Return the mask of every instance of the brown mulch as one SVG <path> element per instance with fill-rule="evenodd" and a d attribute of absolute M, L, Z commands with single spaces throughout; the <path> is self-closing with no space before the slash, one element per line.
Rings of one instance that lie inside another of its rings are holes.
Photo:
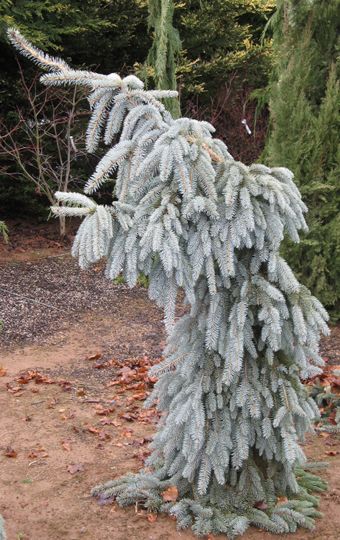
<path fill-rule="evenodd" d="M 9 239 L 8 243 L 3 242 L 2 238 L 0 238 L 0 260 L 9 256 L 13 259 L 17 254 L 24 253 L 28 253 L 30 257 L 35 250 L 45 249 L 53 249 L 55 254 L 67 248 L 72 244 L 72 240 L 79 224 L 79 220 L 68 220 L 66 231 L 66 238 L 60 239 L 58 219 L 51 218 L 50 220 L 42 222 L 36 221 L 32 219 L 30 221 L 17 219 L 7 219 L 5 220 L 9 233 Z"/>
<path fill-rule="evenodd" d="M 123 285 L 117 285 L 105 278 L 103 264 L 99 264 L 86 271 L 80 270 L 76 262 L 65 251 L 58 255 L 36 260 L 9 263 L 4 261 L 0 265 L 0 321 L 2 321 L 2 331 L 0 335 L 0 346 L 6 347 L 20 344 L 40 342 L 52 334 L 66 328 L 70 322 L 75 322 L 81 314 L 93 311 L 100 313 L 110 313 L 114 315 L 118 306 L 130 299 L 135 298 L 136 305 L 141 304 L 140 309 L 133 310 L 130 314 L 132 322 L 154 316 L 154 309 L 161 320 L 161 311 L 148 301 L 146 289 L 138 287 L 131 289 Z M 340 325 L 331 327 L 331 336 L 321 341 L 321 352 L 329 364 L 340 364 Z M 158 335 L 163 334 L 162 325 L 159 321 Z M 154 354 L 160 355 L 159 347 Z"/>
<path fill-rule="evenodd" d="M 323 357 L 327 363 L 334 365 L 340 364 L 340 324 L 336 325 L 332 325 L 330 328 L 331 332 L 330 336 L 322 339 L 320 349 Z"/>
<path fill-rule="evenodd" d="M 33 262 L 24 262 L 0 265 L 0 318 L 3 322 L 0 337 L 0 346 L 6 347 L 20 344 L 42 342 L 49 336 L 68 327 L 71 321 L 76 322 L 85 313 L 94 311 L 100 314 L 109 313 L 114 316 L 120 306 L 125 304 L 127 299 L 134 298 L 135 308 L 130 314 L 132 325 L 139 320 L 147 321 L 157 314 L 159 321 L 157 335 L 163 334 L 160 310 L 148 301 L 146 290 L 138 287 L 132 290 L 122 284 L 118 286 L 105 278 L 102 265 L 97 266 L 87 271 L 80 270 L 76 262 L 68 256 L 63 257 L 48 258 Z M 159 355 L 159 351 L 154 354 Z"/>

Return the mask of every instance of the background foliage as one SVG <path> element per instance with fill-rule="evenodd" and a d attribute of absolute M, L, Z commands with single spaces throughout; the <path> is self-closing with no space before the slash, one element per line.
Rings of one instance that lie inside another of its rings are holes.
<path fill-rule="evenodd" d="M 175 4 L 173 28 L 167 36 L 172 43 L 177 65 L 177 81 L 180 93 L 180 104 L 183 115 L 210 121 L 217 129 L 217 134 L 228 146 L 234 157 L 248 164 L 257 160 L 262 152 L 262 160 L 268 163 L 287 166 L 293 170 L 309 209 L 308 223 L 311 231 L 298 246 L 284 245 L 284 254 L 300 277 L 337 317 L 339 313 L 339 224 L 338 219 L 339 196 L 336 184 L 339 154 L 337 147 L 339 90 L 335 63 L 337 44 L 337 0 L 186 0 L 176 0 Z M 49 52 L 61 55 L 74 66 L 95 68 L 105 73 L 116 71 L 124 75 L 134 72 L 145 79 L 149 87 L 159 84 L 154 69 L 156 57 L 151 47 L 157 29 L 153 17 L 149 17 L 147 0 L 61 0 L 57 2 L 50 0 L 3 0 L 0 7 L 0 114 L 10 125 L 17 120 L 17 107 L 29 115 L 29 104 L 25 101 L 12 48 L 5 41 L 4 30 L 7 25 L 17 25 L 29 39 Z M 15 212 L 47 218 L 46 201 L 24 178 L 9 179 L 0 173 L 0 212 L 4 217 Z M 76 175 L 85 181 L 89 169 L 79 167 Z M 265 105 L 261 109 L 252 98 L 254 91 Z M 31 78 L 33 68 L 25 61 L 24 73 Z M 268 110 L 269 99 L 271 116 L 270 132 L 265 150 L 269 119 Z M 149 3 L 157 14 L 160 0 L 153 0 Z M 245 118 L 252 132 L 248 134 L 242 122 Z"/>
<path fill-rule="evenodd" d="M 247 106 L 249 93 L 253 88 L 267 84 L 270 65 L 270 48 L 268 42 L 263 49 L 259 43 L 262 29 L 274 7 L 274 0 L 191 0 L 175 2 L 174 26 L 178 29 L 183 46 L 178 60 L 177 76 L 180 88 L 182 112 L 214 122 L 220 137 L 225 141 L 229 141 L 230 150 L 237 157 L 249 163 L 253 161 L 263 147 L 265 132 L 265 122 L 260 123 L 255 136 L 249 136 L 240 121 L 246 114 L 249 125 L 253 123 L 254 105 Z M 41 1 L 5 0 L 0 7 L 1 50 L 0 61 L 0 110 L 7 119 L 15 120 L 15 109 L 19 107 L 29 111 L 29 105 L 23 98 L 23 93 L 18 80 L 18 71 L 13 51 L 6 42 L 4 32 L 6 26 L 15 25 L 32 41 L 49 52 L 61 54 L 74 65 L 95 68 L 105 73 L 116 71 L 125 75 L 135 70 L 139 72 L 143 70 L 142 64 L 147 57 L 152 43 L 153 24 L 148 32 L 148 0 L 129 0 Z M 27 182 L 18 179 L 14 182 L 0 176 L 0 212 L 19 207 L 22 213 L 45 215 L 45 201 L 35 193 Z M 153 68 L 149 66 L 146 74 L 151 87 L 155 84 Z M 25 62 L 24 67 L 28 78 L 32 76 L 30 63 Z"/>
<path fill-rule="evenodd" d="M 278 9 L 272 21 L 275 65 L 270 90 L 271 128 L 264 159 L 272 165 L 283 164 L 292 170 L 309 210 L 307 221 L 310 229 L 299 245 L 285 244 L 284 253 L 296 272 L 332 312 L 334 317 L 338 317 L 340 310 L 340 226 L 339 209 L 340 205 L 339 176 L 340 171 L 339 118 L 340 91 L 339 84 L 339 0 L 317 0 L 313 2 L 305 0 L 278 0 Z"/>

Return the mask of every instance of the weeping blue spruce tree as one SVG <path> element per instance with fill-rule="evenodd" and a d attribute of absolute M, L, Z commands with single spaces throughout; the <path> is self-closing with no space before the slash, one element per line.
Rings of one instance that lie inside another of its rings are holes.
<path fill-rule="evenodd" d="M 92 153 L 102 139 L 109 148 L 85 186 L 84 193 L 55 193 L 60 206 L 52 208 L 56 215 L 84 217 L 75 239 L 72 252 L 83 269 L 105 256 L 107 278 L 112 280 L 122 272 L 131 288 L 141 271 L 149 277 L 149 297 L 162 307 L 168 336 L 164 361 L 151 370 L 159 379 L 147 403 L 156 402 L 163 416 L 151 446 L 152 450 L 146 469 L 94 488 L 93 494 L 102 499 L 115 499 L 122 506 L 138 503 L 153 511 L 163 511 L 175 516 L 179 527 L 191 527 L 197 535 L 222 532 L 231 538 L 243 533 L 252 524 L 276 533 L 294 532 L 298 526 L 313 528 L 318 500 L 311 492 L 324 489 L 323 481 L 303 470 L 305 457 L 298 443 L 319 413 L 314 401 L 308 397 L 300 379 L 319 373 L 322 362 L 318 352 L 319 333 L 327 333 L 327 315 L 319 301 L 297 280 L 287 263 L 278 254 L 285 233 L 298 243 L 298 230 L 306 230 L 304 215 L 306 209 L 289 170 L 256 164 L 249 167 L 233 159 L 224 143 L 213 137 L 214 126 L 186 118 L 173 119 L 160 100 L 177 96 L 175 91 L 145 91 L 140 80 L 132 75 L 122 79 L 116 74 L 105 75 L 72 69 L 64 61 L 47 56 L 29 43 L 15 30 L 9 30 L 9 37 L 16 48 L 48 72 L 40 78 L 45 85 L 75 85 L 86 88 L 92 113 L 87 132 L 87 149 Z M 115 197 L 111 205 L 98 205 L 91 196 L 115 174 Z M 174 324 L 177 291 L 183 290 L 189 308 L 186 314 Z M 178 496 L 175 502 L 164 502 L 162 492 L 170 487 L 177 487 Z"/>

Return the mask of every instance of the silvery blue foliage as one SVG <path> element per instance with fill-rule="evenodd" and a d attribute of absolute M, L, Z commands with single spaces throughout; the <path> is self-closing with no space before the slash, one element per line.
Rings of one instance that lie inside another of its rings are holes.
<path fill-rule="evenodd" d="M 163 309 L 168 336 L 164 362 L 151 370 L 159 379 L 149 400 L 165 413 L 153 441 L 148 465 L 154 472 L 128 476 L 97 488 L 94 492 L 104 498 L 114 496 L 122 506 L 143 500 L 148 508 L 164 510 L 176 516 L 179 527 L 191 526 L 196 533 L 223 532 L 231 538 L 243 533 L 251 523 L 275 533 L 293 532 L 297 526 L 313 527 L 314 500 L 298 483 L 295 470 L 304 463 L 305 457 L 298 443 L 318 414 L 314 401 L 308 397 L 300 379 L 318 374 L 323 363 L 318 351 L 320 333 L 327 333 L 327 315 L 322 306 L 296 278 L 286 261 L 280 256 L 279 249 L 285 234 L 297 243 L 299 231 L 307 229 L 304 217 L 306 209 L 289 170 L 256 164 L 248 166 L 234 160 L 223 142 L 213 137 L 214 129 L 209 123 L 185 118 L 174 120 L 161 104 L 161 98 L 174 96 L 175 92 L 143 90 L 143 83 L 133 76 L 122 79 L 115 73 L 107 76 L 72 69 L 63 62 L 48 57 L 31 46 L 14 30 L 9 35 L 15 46 L 51 72 L 41 78 L 48 85 L 70 84 L 88 87 L 92 114 L 87 133 L 87 148 L 92 152 L 102 140 L 111 146 L 84 187 L 86 195 L 75 193 L 56 193 L 56 199 L 63 205 L 52 208 L 55 214 L 85 216 L 74 241 L 73 252 L 83 269 L 105 256 L 107 277 L 112 280 L 122 273 L 130 286 L 135 286 L 140 271 L 149 277 L 149 296 Z M 112 176 L 115 180 L 115 201 L 109 206 L 98 205 L 89 197 Z M 176 297 L 179 289 L 183 290 L 190 311 L 175 323 Z M 177 503 L 164 503 L 159 493 L 173 484 L 178 487 L 179 499 Z M 293 499 L 284 504 L 277 505 L 278 495 Z M 256 508 L 261 501 L 269 511 Z"/>
<path fill-rule="evenodd" d="M 4 522 L 2 517 L 0 514 L 0 540 L 6 540 L 7 537 L 6 534 L 4 526 Z"/>

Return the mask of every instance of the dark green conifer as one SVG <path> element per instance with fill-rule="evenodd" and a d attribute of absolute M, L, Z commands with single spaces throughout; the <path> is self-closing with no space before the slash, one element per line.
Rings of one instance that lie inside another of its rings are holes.
<path fill-rule="evenodd" d="M 173 0 L 149 0 L 149 15 L 148 22 L 149 28 L 153 30 L 153 42 L 148 55 L 146 63 L 146 67 L 152 68 L 151 69 L 156 88 L 163 90 L 176 90 L 176 68 L 175 59 L 181 48 L 181 44 L 178 31 L 174 28 L 173 23 L 174 5 Z M 178 118 L 180 115 L 180 107 L 178 99 L 167 99 L 165 102 L 166 108 L 171 112 L 173 117 Z"/>
<path fill-rule="evenodd" d="M 270 101 L 271 129 L 266 151 L 269 163 L 273 165 L 284 164 L 293 171 L 309 210 L 308 223 L 310 232 L 303 236 L 300 245 L 285 244 L 284 254 L 306 285 L 313 290 L 332 311 L 335 318 L 339 313 L 340 283 L 339 275 L 340 259 L 339 184 L 339 109 L 340 97 L 337 56 L 339 49 L 339 0 L 279 0 L 277 11 L 273 19 L 274 45 L 276 56 L 275 79 L 272 84 Z"/>

